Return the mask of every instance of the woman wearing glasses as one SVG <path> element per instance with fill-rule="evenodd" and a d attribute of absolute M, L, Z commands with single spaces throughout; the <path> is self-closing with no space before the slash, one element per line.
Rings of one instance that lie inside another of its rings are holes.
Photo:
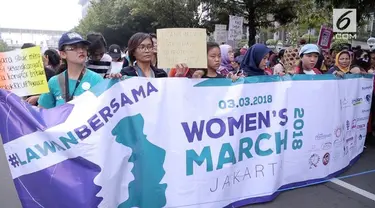
<path fill-rule="evenodd" d="M 82 38 L 79 34 L 71 32 L 63 34 L 59 41 L 59 48 L 61 57 L 65 63 L 66 69 L 58 75 L 51 78 L 48 82 L 49 92 L 41 95 L 38 101 L 40 107 L 47 108 L 47 109 L 56 107 L 72 100 L 73 98 L 82 94 L 103 80 L 102 76 L 88 69 L 86 69 L 85 64 L 87 57 L 87 50 L 90 43 Z"/>
<path fill-rule="evenodd" d="M 121 76 L 131 76 L 148 77 L 153 78 L 168 77 L 166 71 L 159 69 L 152 65 L 152 61 L 154 50 L 154 44 L 152 40 L 152 36 L 146 33 L 136 33 L 129 39 L 128 44 L 128 50 L 130 65 L 126 67 L 121 70 Z"/>

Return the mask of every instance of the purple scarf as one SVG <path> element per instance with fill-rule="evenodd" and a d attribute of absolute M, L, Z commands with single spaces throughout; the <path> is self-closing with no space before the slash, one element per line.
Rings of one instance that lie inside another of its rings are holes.
<path fill-rule="evenodd" d="M 229 45 L 220 45 L 221 55 L 221 62 L 220 67 L 218 71 L 218 73 L 225 76 L 231 71 L 233 71 L 233 66 L 232 68 L 231 62 L 229 58 L 229 53 L 228 55 L 229 49 L 232 47 Z"/>

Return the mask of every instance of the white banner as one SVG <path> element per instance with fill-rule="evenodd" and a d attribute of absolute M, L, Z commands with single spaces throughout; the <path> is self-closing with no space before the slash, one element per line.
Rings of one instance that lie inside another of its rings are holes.
<path fill-rule="evenodd" d="M 243 17 L 233 16 L 230 15 L 229 18 L 229 27 L 228 36 L 228 40 L 240 40 L 242 39 L 243 31 L 243 23 L 244 19 Z"/>
<path fill-rule="evenodd" d="M 6 117 L 8 123 L 1 128 L 5 151 L 16 187 L 24 207 L 32 207 L 38 204 L 42 207 L 179 207 L 237 207 L 246 204 L 269 201 L 275 197 L 274 193 L 279 189 L 333 177 L 345 168 L 363 151 L 373 86 L 373 79 L 352 75 L 341 81 L 331 75 L 311 76 L 306 74 L 292 77 L 263 76 L 241 79 L 236 83 L 226 79 L 192 80 L 180 78 L 157 79 L 131 78 L 115 84 L 105 91 L 109 81 L 105 82 L 64 106 L 38 114 L 30 112 L 22 114 L 24 124 L 10 124 L 16 117 Z M 55 125 L 43 128 L 51 122 L 48 114 L 55 115 Z M 8 97 L 7 105 L 15 109 L 17 104 L 11 104 Z M 34 126 L 38 126 L 30 133 L 26 132 Z M 57 119 L 64 119 L 58 125 Z M 31 116 L 35 119 L 24 119 Z"/>

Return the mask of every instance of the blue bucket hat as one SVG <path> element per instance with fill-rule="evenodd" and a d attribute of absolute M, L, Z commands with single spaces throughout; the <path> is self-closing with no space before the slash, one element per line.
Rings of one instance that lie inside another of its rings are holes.
<path fill-rule="evenodd" d="M 299 56 L 304 55 L 302 54 L 316 53 L 320 54 L 320 50 L 318 46 L 314 44 L 307 44 L 305 45 L 301 48 L 299 52 Z"/>
<path fill-rule="evenodd" d="M 70 45 L 80 43 L 82 43 L 86 45 L 90 45 L 90 42 L 86 40 L 83 39 L 82 36 L 77 33 L 73 32 L 66 32 L 68 33 L 64 33 L 60 39 L 58 45 L 60 51 L 62 51 L 64 46 L 66 45 Z"/>

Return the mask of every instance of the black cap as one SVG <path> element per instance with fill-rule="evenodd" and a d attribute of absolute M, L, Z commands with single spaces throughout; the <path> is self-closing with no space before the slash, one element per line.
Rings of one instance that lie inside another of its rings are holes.
<path fill-rule="evenodd" d="M 112 58 L 117 59 L 121 58 L 121 49 L 119 45 L 114 44 L 109 47 L 109 51 L 108 53 Z"/>
<path fill-rule="evenodd" d="M 358 45 L 354 47 L 352 47 L 352 49 L 359 50 L 362 48 L 360 47 L 362 46 Z"/>
<path fill-rule="evenodd" d="M 21 47 L 21 49 L 32 48 L 30 47 L 35 47 L 36 45 L 32 43 L 24 43 Z"/>
<path fill-rule="evenodd" d="M 70 45 L 80 43 L 82 43 L 86 45 L 90 45 L 90 42 L 86 40 L 83 39 L 78 33 L 72 32 L 66 32 L 68 33 L 64 33 L 60 39 L 59 42 L 58 46 L 60 51 L 62 51 L 64 46 L 66 45 Z"/>

